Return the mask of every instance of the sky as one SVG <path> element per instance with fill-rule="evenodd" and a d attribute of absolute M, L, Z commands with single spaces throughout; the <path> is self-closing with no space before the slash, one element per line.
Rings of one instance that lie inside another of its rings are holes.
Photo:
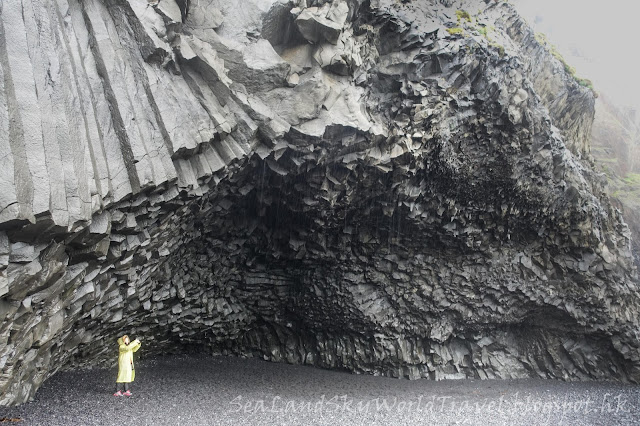
<path fill-rule="evenodd" d="M 570 65 L 575 67 L 579 76 L 591 79 L 597 91 L 601 91 L 617 104 L 640 108 L 640 32 L 636 29 L 640 18 L 640 0 L 510 0 L 536 32 L 544 32 Z"/>

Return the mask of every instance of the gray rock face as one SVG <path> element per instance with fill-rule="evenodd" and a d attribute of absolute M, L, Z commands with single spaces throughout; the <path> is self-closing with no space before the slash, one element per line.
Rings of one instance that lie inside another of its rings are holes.
<path fill-rule="evenodd" d="M 114 341 L 121 332 L 142 337 L 146 354 L 193 348 L 360 372 L 412 378 L 544 378 L 640 380 L 637 275 L 631 264 L 629 230 L 604 194 L 599 179 L 582 160 L 593 113 L 593 97 L 589 91 L 571 83 L 555 59 L 537 44 L 509 4 L 483 1 L 245 1 L 240 9 L 233 1 L 27 0 L 0 3 L 0 288 L 0 405 L 28 401 L 43 381 L 62 368 L 115 363 Z M 456 9 L 480 12 L 469 22 L 456 20 Z"/>
<path fill-rule="evenodd" d="M 510 11 L 497 20 L 497 24 L 502 27 L 507 34 L 522 47 L 521 53 L 528 75 L 536 91 L 547 108 L 555 126 L 561 130 L 566 146 L 577 156 L 583 158 L 590 158 L 590 145 L 591 131 L 595 116 L 595 112 L 593 94 L 581 87 L 571 75 L 564 71 L 564 66 L 560 61 L 554 60 L 552 55 L 535 38 L 535 34 L 515 11 Z"/>

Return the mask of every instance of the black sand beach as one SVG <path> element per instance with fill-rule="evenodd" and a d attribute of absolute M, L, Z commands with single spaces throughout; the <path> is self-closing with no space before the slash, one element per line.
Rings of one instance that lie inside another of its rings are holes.
<path fill-rule="evenodd" d="M 350 424 L 369 425 L 467 424 L 472 425 L 556 425 L 591 425 L 638 424 L 640 420 L 640 386 L 597 382 L 568 382 L 537 380 L 481 380 L 449 381 L 409 380 L 357 375 L 296 365 L 271 363 L 256 359 L 198 355 L 181 355 L 142 360 L 138 362 L 132 397 L 113 397 L 116 369 L 87 370 L 59 373 L 44 384 L 32 402 L 18 407 L 0 407 L 0 418 L 21 418 L 20 422 L 10 424 L 41 425 L 295 425 L 303 424 L 318 425 Z"/>

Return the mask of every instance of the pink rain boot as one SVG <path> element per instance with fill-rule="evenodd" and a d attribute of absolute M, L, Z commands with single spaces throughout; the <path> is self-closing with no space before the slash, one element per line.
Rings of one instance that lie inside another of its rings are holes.
<path fill-rule="evenodd" d="M 130 390 L 128 390 L 122 395 L 127 396 L 132 396 L 132 392 L 131 394 Z"/>
<path fill-rule="evenodd" d="M 112 395 L 116 396 L 123 396 L 123 393 L 122 392 L 118 390 L 117 392 Z"/>

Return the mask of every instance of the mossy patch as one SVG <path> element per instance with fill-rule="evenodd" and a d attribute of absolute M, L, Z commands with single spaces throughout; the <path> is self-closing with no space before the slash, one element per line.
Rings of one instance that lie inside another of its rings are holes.
<path fill-rule="evenodd" d="M 504 46 L 498 43 L 494 42 L 490 42 L 489 45 L 498 51 L 500 57 L 504 57 L 505 55 L 505 50 Z"/>
<path fill-rule="evenodd" d="M 536 40 L 550 52 L 557 60 L 561 62 L 566 72 L 581 86 L 589 88 L 594 94 L 597 98 L 597 93 L 594 88 L 592 81 L 588 79 L 584 78 L 578 76 L 575 68 L 568 64 L 562 55 L 553 44 L 549 43 L 549 42 L 545 34 L 541 33 L 536 33 L 535 36 Z"/>
<path fill-rule="evenodd" d="M 472 18 L 470 14 L 467 11 L 463 10 L 457 10 L 456 13 L 457 21 L 459 22 L 464 19 L 465 20 L 468 22 L 472 22 Z"/>
<path fill-rule="evenodd" d="M 640 174 L 636 173 L 630 173 L 625 177 L 623 178 L 624 182 L 630 185 L 634 185 L 635 186 L 640 185 Z"/>
<path fill-rule="evenodd" d="M 494 40 L 488 35 L 492 32 L 495 31 L 495 27 L 482 24 L 478 24 L 477 26 L 471 26 L 473 30 L 477 31 L 481 35 L 488 41 L 489 46 L 497 50 L 501 58 L 505 56 L 505 47 Z"/>

